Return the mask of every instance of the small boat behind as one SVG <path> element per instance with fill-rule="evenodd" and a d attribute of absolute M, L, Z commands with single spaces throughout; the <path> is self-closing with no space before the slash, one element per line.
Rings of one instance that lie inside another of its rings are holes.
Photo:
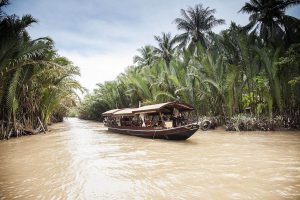
<path fill-rule="evenodd" d="M 191 122 L 190 117 L 190 112 L 195 109 L 191 106 L 183 103 L 173 102 L 169 102 L 157 104 L 144 106 L 137 108 L 132 108 L 116 109 L 107 111 L 102 114 L 105 118 L 104 122 L 107 127 L 109 131 L 117 133 L 142 137 L 156 139 L 179 140 L 185 140 L 192 136 L 199 128 L 199 125 Z"/>

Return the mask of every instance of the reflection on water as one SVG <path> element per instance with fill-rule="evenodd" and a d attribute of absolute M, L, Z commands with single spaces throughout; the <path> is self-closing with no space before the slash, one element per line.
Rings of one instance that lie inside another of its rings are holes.
<path fill-rule="evenodd" d="M 269 133 L 255 132 L 245 133 L 203 132 L 199 131 L 187 141 L 168 141 L 147 139 L 110 133 L 99 123 L 73 119 L 69 119 L 62 123 L 53 125 L 50 133 L 43 135 L 23 137 L 0 142 L 0 199 L 98 199 L 300 199 L 300 132 L 284 132 Z"/>

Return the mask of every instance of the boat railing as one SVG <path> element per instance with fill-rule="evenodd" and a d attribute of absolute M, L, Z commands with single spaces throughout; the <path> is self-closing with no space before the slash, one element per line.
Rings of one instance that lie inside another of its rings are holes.
<path fill-rule="evenodd" d="M 180 115 L 181 116 L 173 117 L 175 116 L 167 117 L 155 117 L 151 117 L 147 119 L 143 122 L 141 118 L 128 117 L 124 118 L 120 118 L 110 117 L 106 118 L 105 123 L 106 126 L 121 127 L 143 127 L 143 124 L 145 127 L 154 128 L 171 128 L 184 126 L 190 124 L 192 124 L 197 121 L 192 119 L 194 118 L 190 118 Z"/>

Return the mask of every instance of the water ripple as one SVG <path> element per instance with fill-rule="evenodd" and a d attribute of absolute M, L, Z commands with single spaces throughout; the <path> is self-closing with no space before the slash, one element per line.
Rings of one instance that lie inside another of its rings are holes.
<path fill-rule="evenodd" d="M 109 133 L 101 123 L 72 119 L 68 119 L 64 123 L 56 124 L 51 127 L 52 131 L 45 135 L 31 136 L 0 142 L 0 199 L 159 199 L 300 199 L 300 132 L 281 132 L 271 133 L 258 132 L 229 134 L 219 131 L 198 132 L 187 141 L 174 141 L 154 140 Z"/>

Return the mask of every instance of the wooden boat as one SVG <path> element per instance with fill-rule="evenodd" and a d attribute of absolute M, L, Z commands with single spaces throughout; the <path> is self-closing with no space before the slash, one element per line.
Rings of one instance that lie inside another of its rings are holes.
<path fill-rule="evenodd" d="M 164 103 L 144 106 L 138 108 L 134 108 L 116 109 L 107 111 L 102 114 L 105 118 L 105 124 L 108 128 L 108 130 L 112 132 L 136 136 L 155 139 L 180 140 L 185 140 L 192 136 L 199 128 L 199 125 L 195 123 L 191 123 L 189 119 L 189 113 L 195 109 L 191 106 L 186 104 L 175 102 L 168 102 Z"/>

